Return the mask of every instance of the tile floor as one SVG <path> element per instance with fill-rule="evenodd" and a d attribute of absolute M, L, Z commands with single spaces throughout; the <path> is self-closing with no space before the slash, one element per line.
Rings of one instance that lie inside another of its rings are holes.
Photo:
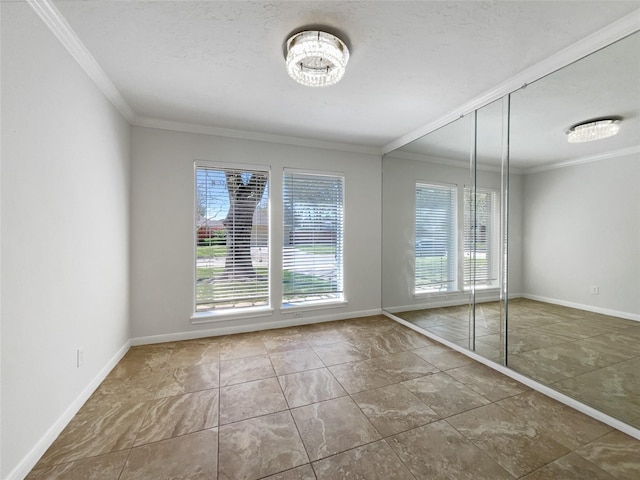
<path fill-rule="evenodd" d="M 266 479 L 277 480 L 400 479 L 517 479 L 637 479 L 640 472 L 640 442 L 555 401 L 385 317 L 377 316 L 301 327 L 132 348 L 99 387 L 33 469 L 27 479 L 103 480 L 164 479 Z"/>
<path fill-rule="evenodd" d="M 524 299 L 518 299 L 509 302 L 508 365 L 512 369 L 640 429 L 640 337 L 640 322 Z M 460 306 L 398 313 L 397 315 L 440 337 L 469 348 L 468 306 Z M 500 334 L 500 307 L 498 302 L 479 304 L 476 313 L 477 334 L 476 352 L 500 363 L 504 353 L 499 346 L 504 340 Z"/>

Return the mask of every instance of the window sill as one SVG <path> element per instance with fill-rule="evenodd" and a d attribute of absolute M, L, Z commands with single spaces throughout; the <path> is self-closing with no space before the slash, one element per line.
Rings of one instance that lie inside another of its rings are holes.
<path fill-rule="evenodd" d="M 242 318 L 251 318 L 269 316 L 273 315 L 274 309 L 270 307 L 247 307 L 249 308 L 230 309 L 218 311 L 217 312 L 211 311 L 194 313 L 190 318 L 192 324 L 202 324 L 226 321 Z"/>
<path fill-rule="evenodd" d="M 324 309 L 339 308 L 347 306 L 348 302 L 345 300 L 326 300 L 324 301 L 310 302 L 298 305 L 282 305 L 280 310 L 283 314 Z"/>
<path fill-rule="evenodd" d="M 418 299 L 419 298 L 429 298 L 444 297 L 455 296 L 460 294 L 464 294 L 469 293 L 459 290 L 451 290 L 453 291 L 439 292 L 424 292 L 414 293 L 414 298 Z"/>
<path fill-rule="evenodd" d="M 488 293 L 493 293 L 498 292 L 500 291 L 500 287 L 494 286 L 490 287 L 483 287 L 485 288 L 480 287 L 476 287 L 476 291 L 475 289 L 476 294 L 479 294 L 487 292 Z M 465 288 L 464 293 L 471 293 L 471 289 L 466 289 Z"/>

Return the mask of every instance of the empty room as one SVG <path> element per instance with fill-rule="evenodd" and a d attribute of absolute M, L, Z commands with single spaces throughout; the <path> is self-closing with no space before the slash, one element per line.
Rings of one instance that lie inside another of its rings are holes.
<path fill-rule="evenodd" d="M 635 480 L 640 473 L 640 1 L 338 1 L 0 0 L 0 479 L 129 480 L 153 479 L 337 480 L 342 479 Z"/>

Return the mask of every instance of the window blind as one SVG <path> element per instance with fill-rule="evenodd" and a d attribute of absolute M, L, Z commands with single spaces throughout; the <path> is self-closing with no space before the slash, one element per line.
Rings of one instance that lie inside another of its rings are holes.
<path fill-rule="evenodd" d="M 283 305 L 295 305 L 334 299 L 339 300 L 343 299 L 343 202 L 344 180 L 342 176 L 298 172 L 285 170 L 283 198 L 284 218 L 283 273 Z"/>
<path fill-rule="evenodd" d="M 417 183 L 416 188 L 415 234 L 415 293 L 455 290 L 456 276 L 456 244 L 455 240 L 456 210 L 456 186 L 424 184 Z"/>
<path fill-rule="evenodd" d="M 498 195 L 496 190 L 484 188 L 476 188 L 474 197 L 472 187 L 465 187 L 464 198 L 464 289 L 470 289 L 472 285 L 478 288 L 486 288 L 497 285 L 498 261 L 498 236 L 499 214 Z"/>
<path fill-rule="evenodd" d="M 198 166 L 195 173 L 196 205 L 196 262 L 195 273 L 196 295 L 196 312 L 218 309 L 269 305 L 269 250 L 268 171 L 260 170 L 206 167 Z"/>

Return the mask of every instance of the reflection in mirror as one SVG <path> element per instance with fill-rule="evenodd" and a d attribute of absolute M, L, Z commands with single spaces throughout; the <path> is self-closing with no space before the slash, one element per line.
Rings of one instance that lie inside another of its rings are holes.
<path fill-rule="evenodd" d="M 503 126 L 506 113 L 502 98 L 470 115 L 433 132 L 385 157 L 383 164 L 383 279 L 383 307 L 389 312 L 447 341 L 473 351 L 493 361 L 504 363 L 505 329 L 505 312 L 501 297 L 501 247 L 502 243 L 501 228 L 503 152 Z"/>
<path fill-rule="evenodd" d="M 383 279 L 383 308 L 401 319 L 411 322 L 439 337 L 468 348 L 472 342 L 469 311 L 470 288 L 465 283 L 465 244 L 463 232 L 465 225 L 465 187 L 470 185 L 471 180 L 469 164 L 473 124 L 471 115 L 459 119 L 385 156 L 383 162 L 383 252 L 382 257 Z"/>
<path fill-rule="evenodd" d="M 508 208 L 522 212 L 509 224 L 509 291 L 511 297 L 520 297 L 509 301 L 508 367 L 640 429 L 640 307 L 640 46 L 640 33 L 636 33 L 516 92 L 511 95 L 510 140 L 510 165 L 512 182 L 521 182 L 521 189 L 511 188 Z M 568 143 L 566 132 L 577 123 L 608 116 L 621 117 L 619 135 L 586 143 Z"/>
<path fill-rule="evenodd" d="M 501 230 L 503 147 L 503 125 L 507 120 L 502 98 L 476 111 L 476 145 L 475 168 L 471 170 L 474 177 L 465 190 L 465 234 L 465 287 L 471 291 L 473 308 L 472 313 L 472 321 L 475 326 L 475 343 L 470 346 L 477 353 L 493 361 L 503 363 L 505 339 L 504 324 L 504 306 L 501 301 L 500 290 L 502 283 L 501 272 Z"/>
<path fill-rule="evenodd" d="M 640 428 L 640 244 L 640 49 L 640 33 L 635 33 L 508 96 L 386 155 L 383 160 L 383 309 L 448 343 L 470 349 L 634 427 Z M 605 117 L 619 120 L 619 133 L 604 140 L 569 144 L 567 134 L 573 126 Z"/>

